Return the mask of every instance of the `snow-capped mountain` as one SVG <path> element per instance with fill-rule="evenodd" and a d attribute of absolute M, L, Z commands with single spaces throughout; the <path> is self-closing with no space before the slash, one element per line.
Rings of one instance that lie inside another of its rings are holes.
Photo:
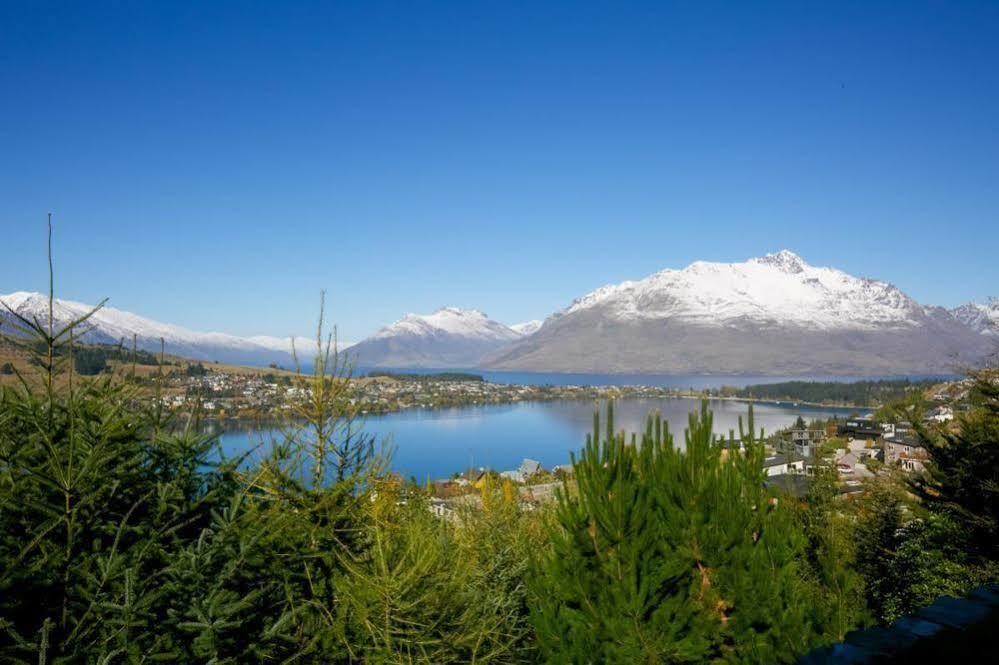
<path fill-rule="evenodd" d="M 445 307 L 427 315 L 409 314 L 352 347 L 349 353 L 359 367 L 389 367 L 468 368 L 477 366 L 483 357 L 521 337 L 520 333 L 501 323 L 490 319 L 482 311 Z"/>
<path fill-rule="evenodd" d="M 993 297 L 987 304 L 975 303 L 968 303 L 950 311 L 956 318 L 975 330 L 983 334 L 999 337 L 999 298 Z"/>
<path fill-rule="evenodd" d="M 696 262 L 681 270 L 667 269 L 641 280 L 602 287 L 574 301 L 566 309 L 547 319 L 542 329 L 485 359 L 489 367 L 557 371 L 809 374 L 886 374 L 954 371 L 960 364 L 977 360 L 988 351 L 982 337 L 944 308 L 923 306 L 889 283 L 856 277 L 836 269 L 811 266 L 794 253 L 786 250 L 740 263 Z"/>
<path fill-rule="evenodd" d="M 148 319 L 132 313 L 104 306 L 82 325 L 80 341 L 98 344 L 124 344 L 131 347 L 134 334 L 137 348 L 153 352 L 160 352 L 162 338 L 167 353 L 198 360 L 257 365 L 276 363 L 288 367 L 292 366 L 290 338 L 260 337 L 245 338 L 218 332 L 197 332 L 178 326 Z M 48 325 L 48 296 L 38 293 L 22 291 L 0 296 L 0 300 L 20 315 Z M 53 309 L 54 327 L 58 330 L 91 311 L 92 305 L 56 298 Z M 0 304 L 0 331 L 14 333 L 13 316 Z M 314 342 L 295 342 L 301 358 L 314 354 Z"/>
<path fill-rule="evenodd" d="M 536 319 L 515 324 L 510 326 L 511 329 L 523 336 L 531 335 L 539 329 L 543 325 L 544 321 L 539 319 Z"/>
<path fill-rule="evenodd" d="M 902 374 L 951 372 L 995 352 L 999 333 L 999 298 L 984 304 L 968 304 L 952 310 L 920 304 L 889 283 L 854 276 L 833 268 L 811 266 L 794 253 L 786 250 L 740 263 L 696 262 L 681 270 L 667 269 L 640 280 L 605 286 L 577 299 L 563 310 L 545 319 L 505 326 L 477 310 L 444 307 L 428 315 L 409 314 L 349 349 L 348 356 L 360 367 L 492 368 L 547 371 L 751 374 Z M 195 359 L 245 364 L 293 366 L 291 339 L 265 336 L 240 337 L 223 333 L 201 333 L 105 306 L 86 322 L 82 342 L 130 345 L 133 333 L 140 348 L 157 353 L 163 338 L 168 353 Z M 21 315 L 47 322 L 48 298 L 39 293 L 15 292 L 0 299 Z M 90 311 L 90 305 L 58 299 L 53 310 L 57 329 Z M 303 361 L 314 355 L 314 339 L 296 338 L 295 350 Z M 11 315 L 0 305 L 0 332 L 12 332 Z"/>

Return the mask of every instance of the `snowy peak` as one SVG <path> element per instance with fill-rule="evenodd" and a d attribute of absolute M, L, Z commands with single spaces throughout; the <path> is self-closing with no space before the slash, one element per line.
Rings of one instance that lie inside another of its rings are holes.
<path fill-rule="evenodd" d="M 748 321 L 826 329 L 868 329 L 896 326 L 916 325 L 927 314 L 922 307 L 889 283 L 856 277 L 835 269 L 811 266 L 795 253 L 784 250 L 740 263 L 696 262 L 681 270 L 667 269 L 641 280 L 602 287 L 576 300 L 562 314 L 598 308 L 617 320 L 672 319 L 709 325 L 723 325 L 731 321 Z"/>
<path fill-rule="evenodd" d="M 464 309 L 456 307 L 443 307 L 427 315 L 410 313 L 394 323 L 378 331 L 372 338 L 379 339 L 401 336 L 452 336 L 462 338 L 488 340 L 511 340 L 520 337 L 518 333 L 501 323 L 490 319 L 485 313 L 475 309 Z"/>
<path fill-rule="evenodd" d="M 939 307 L 922 306 L 890 283 L 851 275 L 835 268 L 812 266 L 794 252 L 785 250 L 735 263 L 697 261 L 682 269 L 666 269 L 642 279 L 604 286 L 584 295 L 547 320 L 540 330 L 507 346 L 485 360 L 487 367 L 511 370 L 560 371 L 814 375 L 819 374 L 871 375 L 951 372 L 963 365 L 977 363 L 990 351 L 990 342 L 965 322 L 990 322 L 998 307 L 970 306 L 953 313 Z"/>
<path fill-rule="evenodd" d="M 543 324 L 543 320 L 537 319 L 511 325 L 510 328 L 521 335 L 526 336 L 530 335 L 537 331 Z"/>
<path fill-rule="evenodd" d="M 383 367 L 471 368 L 477 366 L 484 356 L 522 337 L 520 333 L 505 325 L 489 318 L 486 314 L 478 310 L 453 307 L 443 307 L 430 314 L 409 314 L 351 348 L 350 352 L 358 366 Z"/>
<path fill-rule="evenodd" d="M 245 338 L 218 332 L 198 332 L 179 326 L 160 322 L 108 306 L 103 306 L 81 326 L 81 340 L 88 343 L 105 344 L 131 343 L 134 336 L 138 348 L 154 352 L 160 352 L 161 339 L 167 353 L 200 360 L 214 360 L 245 364 L 290 363 L 290 340 L 271 337 Z M 48 295 L 32 292 L 20 291 L 7 295 L 0 295 L 0 301 L 19 315 L 47 325 L 49 313 Z M 53 303 L 54 328 L 59 331 L 73 321 L 91 312 L 94 306 L 69 300 L 55 299 Z M 6 307 L 0 306 L 0 323 L 12 319 Z M 13 334 L 13 327 L 5 324 L 0 330 Z M 303 355 L 310 354 L 307 348 Z"/>
<path fill-rule="evenodd" d="M 968 303 L 951 310 L 951 314 L 960 321 L 974 330 L 982 334 L 999 336 L 999 298 L 993 297 L 986 303 Z"/>
<path fill-rule="evenodd" d="M 794 274 L 803 272 L 807 265 L 800 256 L 789 250 L 785 249 L 778 252 L 768 254 L 762 257 L 752 259 L 749 261 L 764 265 L 771 266 L 787 273 Z"/>

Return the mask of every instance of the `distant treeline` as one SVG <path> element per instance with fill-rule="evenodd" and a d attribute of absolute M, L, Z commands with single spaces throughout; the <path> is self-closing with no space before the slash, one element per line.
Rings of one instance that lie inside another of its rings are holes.
<path fill-rule="evenodd" d="M 743 388 L 723 388 L 721 392 L 725 395 L 749 398 L 802 401 L 819 403 L 828 402 L 847 404 L 859 406 L 872 406 L 900 400 L 914 390 L 924 390 L 940 381 L 934 380 L 887 379 L 889 380 L 868 380 L 853 382 L 828 382 L 794 381 L 769 384 L 759 384 L 749 385 Z"/>
<path fill-rule="evenodd" d="M 143 350 L 128 348 L 123 345 L 77 344 L 71 349 L 67 346 L 60 347 L 53 352 L 55 357 L 68 357 L 71 353 L 74 371 L 83 375 L 97 375 L 107 370 L 109 361 L 150 366 L 160 365 L 160 359 L 153 353 Z M 32 353 L 29 362 L 37 365 L 45 350 L 40 342 L 34 342 L 26 345 L 22 342 L 19 344 Z M 9 362 L 0 367 L 1 374 L 14 374 L 13 364 Z M 6 338 L 10 341 L 16 343 L 14 339 Z"/>
<path fill-rule="evenodd" d="M 426 374 L 414 373 L 399 373 L 387 371 L 371 371 L 366 375 L 370 378 L 390 378 L 405 381 L 466 381 L 483 382 L 484 378 L 480 375 L 468 373 L 452 372 L 430 373 Z"/>
<path fill-rule="evenodd" d="M 127 349 L 119 346 L 89 346 L 74 349 L 73 354 L 74 369 L 79 373 L 85 375 L 93 375 L 101 373 L 107 369 L 108 361 L 114 361 L 153 366 L 160 364 L 158 358 L 148 351 Z"/>

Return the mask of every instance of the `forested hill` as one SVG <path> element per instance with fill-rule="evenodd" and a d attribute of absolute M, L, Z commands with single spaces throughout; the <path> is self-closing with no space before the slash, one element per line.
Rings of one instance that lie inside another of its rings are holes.
<path fill-rule="evenodd" d="M 723 394 L 747 398 L 845 404 L 860 406 L 876 406 L 899 400 L 913 391 L 922 391 L 940 383 L 940 379 L 885 379 L 850 382 L 835 382 L 791 381 L 778 383 L 749 385 L 739 389 L 722 389 Z"/>
<path fill-rule="evenodd" d="M 434 381 L 461 381 L 484 382 L 484 377 L 480 375 L 476 374 L 457 372 L 421 373 L 411 373 L 377 370 L 366 373 L 369 378 L 389 378 L 402 381 L 415 381 L 419 382 Z"/>

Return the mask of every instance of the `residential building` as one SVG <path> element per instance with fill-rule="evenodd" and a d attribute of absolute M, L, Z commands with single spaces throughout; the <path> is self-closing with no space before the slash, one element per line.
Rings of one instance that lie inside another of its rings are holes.
<path fill-rule="evenodd" d="M 787 474 L 804 474 L 806 466 L 804 459 L 791 459 L 782 454 L 778 454 L 765 459 L 763 465 L 764 472 L 768 477 Z"/>
<path fill-rule="evenodd" d="M 920 472 L 924 470 L 925 464 L 929 459 L 929 452 L 919 438 L 914 436 L 901 437 L 897 436 L 893 438 L 884 440 L 885 454 L 885 462 L 889 464 L 897 464 L 907 471 Z"/>
<path fill-rule="evenodd" d="M 826 439 L 826 430 L 793 429 L 788 432 L 789 441 L 793 451 L 798 457 L 810 459 L 816 455 L 820 446 Z"/>
<path fill-rule="evenodd" d="M 881 424 L 870 418 L 857 417 L 859 418 L 850 418 L 838 427 L 838 432 L 839 436 L 858 439 L 880 440 L 884 433 Z"/>

